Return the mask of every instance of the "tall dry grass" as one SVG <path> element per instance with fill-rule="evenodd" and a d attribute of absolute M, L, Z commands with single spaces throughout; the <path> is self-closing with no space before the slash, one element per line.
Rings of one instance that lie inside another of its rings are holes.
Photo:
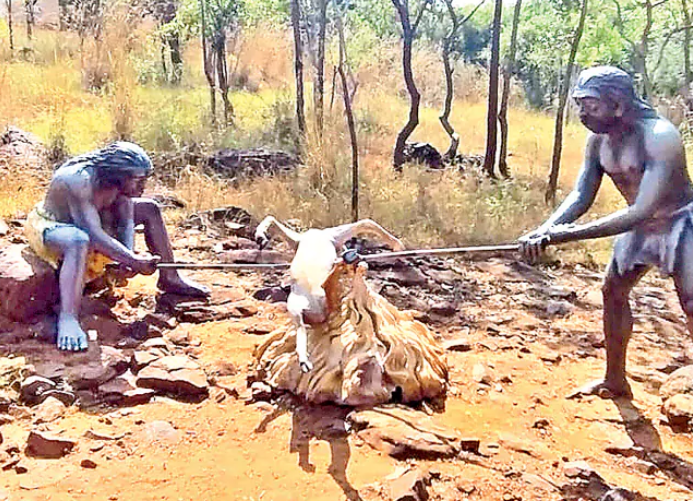
<path fill-rule="evenodd" d="M 183 85 L 176 87 L 162 85 L 142 73 L 155 71 L 157 54 L 151 33 L 114 13 L 107 23 L 101 53 L 109 84 L 96 91 L 85 88 L 79 54 L 72 52 L 76 41 L 68 34 L 40 31 L 35 51 L 40 64 L 16 59 L 0 62 L 0 128 L 11 123 L 34 133 L 50 145 L 59 143 L 72 154 L 85 152 L 119 136 L 133 139 L 149 149 L 174 151 L 194 142 L 207 148 L 267 145 L 295 149 L 293 124 L 293 81 L 290 37 L 265 28 L 243 34 L 230 61 L 230 68 L 242 77 L 244 87 L 230 96 L 237 114 L 235 128 L 221 131 L 212 129 L 208 122 L 208 96 L 197 42 L 187 45 Z M 509 241 L 539 223 L 551 211 L 543 202 L 544 181 L 550 162 L 553 127 L 553 117 L 523 109 L 517 88 L 513 107 L 510 111 L 510 166 L 515 179 L 495 183 L 471 173 L 429 172 L 413 166 L 397 176 L 390 167 L 395 136 L 406 120 L 408 104 L 401 76 L 399 44 L 380 41 L 377 50 L 370 49 L 355 72 L 359 85 L 355 103 L 361 163 L 360 214 L 375 219 L 401 236 L 410 246 L 484 243 Z M 228 204 L 242 205 L 259 217 L 271 213 L 283 219 L 299 219 L 303 226 L 330 226 L 348 221 L 350 210 L 350 151 L 340 95 L 329 107 L 330 80 L 328 70 L 325 130 L 322 142 L 313 133 L 306 144 L 305 165 L 290 175 L 250 180 L 233 185 L 209 177 L 192 167 L 181 170 L 174 188 L 189 204 L 190 212 Z M 450 121 L 461 136 L 460 153 L 481 154 L 484 148 L 486 115 L 485 96 L 486 77 L 480 68 L 460 65 L 456 71 L 456 96 Z M 443 94 L 443 78 L 439 54 L 423 46 L 414 55 L 415 76 L 423 97 L 419 125 L 411 140 L 426 141 L 445 151 L 449 141 L 438 120 Z M 585 134 L 581 125 L 567 124 L 560 185 L 564 192 L 570 188 L 580 167 Z M 6 184 L 0 186 L 0 200 L 6 201 L 0 215 L 7 216 L 30 202 L 11 204 L 18 187 Z M 613 188 L 606 186 L 592 214 L 604 213 L 619 204 Z M 28 198 L 38 198 L 40 193 L 29 190 Z M 310 84 L 305 95 L 310 106 Z"/>

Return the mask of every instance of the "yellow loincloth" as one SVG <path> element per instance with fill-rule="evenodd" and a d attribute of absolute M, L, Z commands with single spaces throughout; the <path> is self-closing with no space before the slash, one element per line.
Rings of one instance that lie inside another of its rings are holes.
<path fill-rule="evenodd" d="M 60 253 L 52 250 L 47 246 L 44 240 L 44 236 L 46 232 L 59 227 L 75 227 L 73 225 L 57 221 L 55 216 L 44 209 L 43 204 L 39 203 L 31 212 L 28 216 L 24 227 L 25 233 L 30 247 L 36 255 L 56 269 L 61 265 L 62 257 Z M 104 275 L 106 269 L 106 265 L 113 262 L 112 260 L 103 254 L 96 251 L 90 250 L 87 257 L 85 280 L 87 282 Z"/>

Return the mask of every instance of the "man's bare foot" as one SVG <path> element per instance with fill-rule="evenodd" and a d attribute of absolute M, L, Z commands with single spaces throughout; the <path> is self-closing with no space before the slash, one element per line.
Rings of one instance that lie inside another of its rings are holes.
<path fill-rule="evenodd" d="M 159 278 L 157 285 L 159 289 L 165 292 L 186 296 L 206 298 L 211 294 L 208 288 L 193 281 L 179 276 L 169 279 Z"/>
<path fill-rule="evenodd" d="M 73 315 L 61 314 L 58 320 L 58 326 L 57 347 L 62 350 L 77 351 L 86 350 L 88 345 L 86 333 L 82 329 L 77 318 Z"/>
<path fill-rule="evenodd" d="M 632 399 L 633 395 L 630 386 L 626 380 L 618 383 L 613 383 L 606 380 L 598 380 L 589 383 L 570 393 L 566 398 L 569 399 L 573 399 L 589 395 L 595 395 L 601 398 L 606 399 L 623 398 Z"/>

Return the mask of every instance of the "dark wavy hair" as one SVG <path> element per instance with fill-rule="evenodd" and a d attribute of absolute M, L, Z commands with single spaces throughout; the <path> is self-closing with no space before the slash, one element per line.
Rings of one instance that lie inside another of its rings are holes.
<path fill-rule="evenodd" d="M 98 182 L 104 185 L 121 185 L 125 178 L 138 174 L 150 175 L 154 169 L 150 157 L 139 145 L 129 142 L 119 141 L 110 144 L 103 148 L 74 157 L 63 164 L 65 166 L 80 164 L 94 168 Z"/>

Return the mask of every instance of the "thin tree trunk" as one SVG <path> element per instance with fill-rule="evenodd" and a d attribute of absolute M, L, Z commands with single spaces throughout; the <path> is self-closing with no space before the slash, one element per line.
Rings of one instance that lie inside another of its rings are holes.
<path fill-rule="evenodd" d="M 403 32 L 403 71 L 405 83 L 410 97 L 410 108 L 408 121 L 399 133 L 396 140 L 393 156 L 393 166 L 398 171 L 402 170 L 405 160 L 404 151 L 406 144 L 408 138 L 418 125 L 419 121 L 419 115 L 420 95 L 414 80 L 412 70 L 412 53 L 413 43 L 417 28 L 428 2 L 424 3 L 413 26 L 409 18 L 408 3 L 406 0 L 391 0 L 398 12 Z"/>
<path fill-rule="evenodd" d="M 181 82 L 183 71 L 183 62 L 180 49 L 180 40 L 178 34 L 172 34 L 167 37 L 167 42 L 172 69 L 171 79 L 171 83 L 177 85 Z"/>
<path fill-rule="evenodd" d="M 8 22 L 9 40 L 10 50 L 12 54 L 14 51 L 14 40 L 13 23 L 12 0 L 6 0 L 7 9 L 8 13 Z"/>
<path fill-rule="evenodd" d="M 357 137 L 354 117 L 352 107 L 351 94 L 348 87 L 348 83 L 346 73 L 344 68 L 347 60 L 346 47 L 342 17 L 338 4 L 335 5 L 336 22 L 339 39 L 339 59 L 337 69 L 341 82 L 346 117 L 349 131 L 352 154 L 352 188 L 351 207 L 352 221 L 355 222 L 359 219 L 359 165 Z"/>
<path fill-rule="evenodd" d="M 690 99 L 690 85 L 693 78 L 691 74 L 690 48 L 691 40 L 691 36 L 690 32 L 687 28 L 684 32 L 683 52 L 684 54 L 684 76 L 686 88 L 686 95 L 687 99 Z M 686 26 L 691 26 L 691 16 L 687 4 L 687 0 L 681 0 L 684 22 Z"/>
<path fill-rule="evenodd" d="M 509 53 L 503 68 L 503 84 L 500 108 L 498 118 L 500 129 L 501 141 L 498 164 L 500 174 L 505 178 L 509 178 L 510 174 L 507 162 L 508 138 L 508 123 L 507 116 L 511 84 L 515 69 L 516 45 L 517 35 L 521 11 L 522 0 L 516 0 L 514 11 L 510 42 Z"/>
<path fill-rule="evenodd" d="M 203 57 L 203 67 L 205 75 L 210 91 L 210 100 L 211 120 L 212 126 L 216 126 L 216 95 L 214 69 L 214 56 L 213 51 L 210 51 L 207 36 L 207 28 L 206 19 L 205 0 L 200 0 L 202 41 Z"/>
<path fill-rule="evenodd" d="M 319 0 L 319 6 L 318 10 L 319 18 L 319 27 L 317 45 L 316 72 L 316 79 L 314 89 L 314 102 L 316 118 L 316 124 L 318 136 L 322 139 L 324 119 L 324 80 L 325 82 L 324 70 L 326 34 L 327 20 L 327 12 L 328 0 Z"/>
<path fill-rule="evenodd" d="M 217 81 L 221 95 L 224 107 L 224 125 L 227 126 L 233 122 L 233 108 L 228 96 L 229 90 L 229 83 L 226 54 L 226 37 L 222 32 L 215 35 L 214 51 L 216 59 Z"/>
<path fill-rule="evenodd" d="M 306 130 L 304 92 L 303 63 L 303 52 L 301 36 L 300 23 L 301 12 L 300 9 L 300 0 L 291 0 L 291 16 L 294 38 L 295 61 L 294 62 L 295 68 L 296 90 L 296 112 L 299 132 L 302 140 L 305 140 Z"/>
<path fill-rule="evenodd" d="M 452 22 L 452 26 L 450 31 L 443 41 L 443 46 L 442 55 L 446 88 L 446 93 L 442 113 L 439 119 L 444 129 L 450 138 L 450 145 L 447 151 L 444 155 L 444 160 L 448 162 L 453 162 L 456 157 L 460 139 L 449 121 L 454 94 L 454 82 L 453 78 L 454 68 L 450 60 L 451 47 L 457 41 L 458 31 L 476 12 L 487 0 L 481 0 L 471 12 L 460 22 L 458 19 L 452 4 L 453 0 L 444 0 L 450 17 Z"/>
<path fill-rule="evenodd" d="M 493 21 L 490 65 L 489 72 L 489 82 L 487 120 L 487 133 L 486 150 L 484 160 L 483 169 L 489 177 L 495 177 L 494 168 L 496 157 L 497 141 L 498 99 L 499 61 L 500 31 L 501 27 L 502 7 L 502 0 L 495 0 L 495 4 Z"/>
<path fill-rule="evenodd" d="M 27 39 L 31 42 L 33 39 L 33 29 L 35 22 L 35 5 L 34 0 L 25 0 L 26 27 Z"/>
<path fill-rule="evenodd" d="M 551 167 L 545 199 L 547 203 L 552 204 L 555 202 L 555 198 L 562 151 L 563 124 L 565 107 L 571 82 L 573 67 L 579 44 L 581 38 L 584 30 L 584 24 L 587 10 L 588 0 L 582 0 L 582 5 L 579 20 L 572 43 L 566 68 L 566 73 L 560 88 L 558 109 L 556 115 L 554 141 Z"/>
<path fill-rule="evenodd" d="M 449 121 L 454 93 L 453 68 L 450 59 L 450 48 L 456 39 L 459 23 L 452 4 L 452 0 L 445 0 L 446 7 L 451 18 L 452 24 L 451 30 L 443 41 L 443 48 L 442 55 L 444 71 L 446 91 L 444 102 L 443 111 L 439 119 L 444 129 L 450 138 L 450 145 L 447 151 L 444 155 L 444 159 L 449 162 L 453 162 L 456 158 L 458 145 L 460 141 L 459 136 L 455 131 Z"/>

